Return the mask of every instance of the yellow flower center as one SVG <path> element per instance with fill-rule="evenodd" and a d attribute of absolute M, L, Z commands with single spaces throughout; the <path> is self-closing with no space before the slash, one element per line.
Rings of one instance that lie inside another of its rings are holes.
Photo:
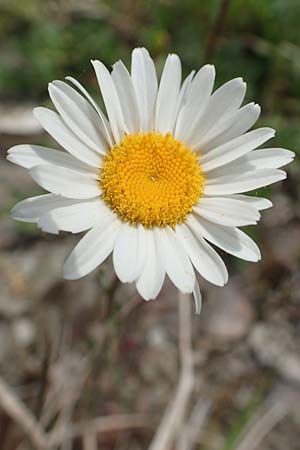
<path fill-rule="evenodd" d="M 120 143 L 112 148 L 104 159 L 100 175 L 100 184 L 102 191 L 102 198 L 111 209 L 118 214 L 123 221 L 133 223 L 139 223 L 148 228 L 155 226 L 163 227 L 167 225 L 173 227 L 177 224 L 184 222 L 186 218 L 203 193 L 205 179 L 201 168 L 197 160 L 197 155 L 181 142 L 173 138 L 169 132 L 165 135 L 155 132 L 130 134 L 124 137 Z"/>

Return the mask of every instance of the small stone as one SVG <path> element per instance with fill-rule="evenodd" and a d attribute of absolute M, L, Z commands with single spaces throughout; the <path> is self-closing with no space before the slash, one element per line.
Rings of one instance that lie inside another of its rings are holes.
<path fill-rule="evenodd" d="M 221 290 L 213 289 L 208 297 L 208 301 L 204 307 L 205 320 L 204 325 L 208 333 L 217 340 L 224 341 L 228 341 L 239 340 L 247 333 L 254 316 L 253 309 L 248 298 L 244 295 L 236 284 L 232 281 L 229 285 L 225 287 Z"/>
<path fill-rule="evenodd" d="M 31 320 L 27 318 L 20 318 L 14 322 L 12 326 L 12 330 L 14 337 L 18 344 L 19 344 L 23 347 L 27 347 L 33 343 L 35 339 L 36 333 L 36 331 L 33 324 Z"/>

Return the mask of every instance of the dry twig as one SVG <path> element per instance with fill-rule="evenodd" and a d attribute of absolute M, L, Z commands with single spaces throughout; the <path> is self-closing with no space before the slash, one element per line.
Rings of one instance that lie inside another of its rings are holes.
<path fill-rule="evenodd" d="M 199 398 L 189 418 L 180 431 L 180 435 L 176 444 L 176 450 L 192 450 L 202 431 L 208 419 L 211 408 L 211 401 L 203 398 Z"/>
<path fill-rule="evenodd" d="M 101 417 L 82 422 L 71 424 L 66 428 L 65 427 L 57 428 L 51 435 L 49 439 L 50 446 L 54 447 L 60 444 L 64 439 L 73 439 L 88 434 L 94 434 L 94 435 L 106 432 L 115 431 L 119 431 L 129 429 L 145 428 L 151 426 L 152 420 L 148 417 L 137 414 L 125 415 L 116 415 L 104 417 Z"/>
<path fill-rule="evenodd" d="M 98 449 L 97 440 L 97 436 L 89 431 L 83 435 L 83 450 L 96 450 Z"/>
<path fill-rule="evenodd" d="M 47 448 L 47 440 L 46 435 L 44 431 L 31 412 L 22 401 L 18 399 L 11 389 L 1 377 L 0 380 L 0 405 L 7 415 L 17 423 L 23 431 L 32 445 L 36 450 L 43 450 Z"/>
<path fill-rule="evenodd" d="M 255 450 L 259 448 L 263 440 L 270 432 L 290 411 L 293 403 L 291 401 L 291 395 L 284 390 L 282 392 L 267 399 L 265 403 L 261 406 L 242 434 L 234 450 Z"/>
<path fill-rule="evenodd" d="M 187 406 L 193 389 L 194 383 L 193 363 L 192 342 L 191 311 L 190 300 L 186 295 L 179 293 L 178 304 L 179 302 L 179 338 L 181 369 L 181 373 L 176 393 L 166 410 L 162 420 L 150 445 L 149 450 L 169 450 L 176 437 L 178 431 L 178 427 L 182 425 L 186 411 Z"/>

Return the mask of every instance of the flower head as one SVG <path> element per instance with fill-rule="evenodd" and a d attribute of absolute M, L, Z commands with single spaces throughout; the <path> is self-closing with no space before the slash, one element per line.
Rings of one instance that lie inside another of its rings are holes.
<path fill-rule="evenodd" d="M 18 145 L 9 150 L 7 159 L 28 169 L 34 180 L 50 193 L 22 201 L 12 209 L 14 219 L 36 223 L 44 232 L 57 233 L 62 230 L 74 233 L 87 231 L 65 262 L 64 278 L 77 280 L 92 271 L 112 253 L 115 271 L 121 282 L 135 282 L 138 291 L 145 300 L 154 299 L 160 291 L 166 274 L 182 292 L 194 292 L 196 311 L 200 311 L 201 297 L 194 269 L 204 278 L 215 285 L 223 286 L 229 278 L 224 263 L 210 243 L 235 256 L 250 261 L 259 261 L 260 253 L 256 244 L 238 227 L 256 223 L 260 218 L 260 211 L 273 205 L 269 200 L 242 194 L 284 179 L 287 174 L 278 168 L 290 162 L 295 154 L 287 150 L 276 148 L 255 150 L 275 135 L 272 128 L 261 128 L 248 132 L 260 116 L 260 107 L 253 102 L 241 107 L 247 87 L 241 78 L 233 79 L 213 92 L 215 69 L 210 65 L 203 66 L 197 73 L 193 71 L 182 83 L 180 58 L 173 54 L 167 57 L 159 85 L 153 60 L 144 48 L 136 48 L 132 54 L 131 74 L 120 60 L 114 65 L 111 74 L 100 61 L 92 61 L 106 109 L 106 116 L 87 91 L 73 78 L 67 77 L 72 85 L 61 81 L 50 82 L 49 93 L 57 112 L 44 108 L 36 108 L 33 113 L 44 128 L 64 150 L 56 150 L 34 145 Z"/>

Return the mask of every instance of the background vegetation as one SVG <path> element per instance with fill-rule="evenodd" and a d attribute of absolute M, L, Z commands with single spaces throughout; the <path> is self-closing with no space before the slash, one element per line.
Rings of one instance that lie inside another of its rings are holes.
<path fill-rule="evenodd" d="M 206 62 L 213 63 L 217 66 L 217 85 L 237 76 L 242 76 L 248 84 L 247 100 L 254 100 L 262 105 L 266 123 L 276 128 L 284 145 L 297 150 L 300 132 L 298 127 L 300 84 L 300 31 L 299 27 L 300 5 L 298 0 L 226 0 L 188 0 L 184 2 L 177 0 L 112 0 L 108 1 L 92 0 L 27 0 L 23 2 L 16 0 L 1 0 L 0 35 L 1 48 L 0 85 L 0 95 L 3 100 L 21 101 L 31 99 L 41 101 L 47 98 L 46 85 L 52 79 L 63 79 L 68 73 L 78 78 L 92 89 L 96 90 L 95 81 L 89 61 L 94 58 L 99 58 L 109 66 L 117 59 L 123 59 L 129 66 L 131 49 L 135 46 L 147 46 L 160 68 L 168 51 L 180 54 L 185 73 Z"/>

